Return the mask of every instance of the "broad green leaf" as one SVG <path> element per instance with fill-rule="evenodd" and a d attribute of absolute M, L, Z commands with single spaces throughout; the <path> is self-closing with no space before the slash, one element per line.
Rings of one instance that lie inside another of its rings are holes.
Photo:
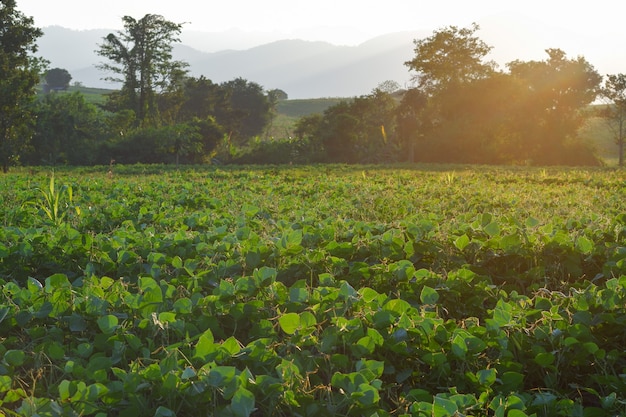
<path fill-rule="evenodd" d="M 106 315 L 98 318 L 97 323 L 101 331 L 106 334 L 110 334 L 114 332 L 118 327 L 119 320 L 116 316 L 112 315 Z"/>
<path fill-rule="evenodd" d="M 578 250 L 584 254 L 591 254 L 594 250 L 594 242 L 584 236 L 580 236 L 576 241 L 576 247 Z"/>
<path fill-rule="evenodd" d="M 479 383 L 484 386 L 490 386 L 494 383 L 496 382 L 497 373 L 495 369 L 484 369 L 486 370 L 481 370 L 476 373 L 476 377 L 477 377 Z"/>
<path fill-rule="evenodd" d="M 524 411 L 516 409 L 512 409 L 507 412 L 507 417 L 528 417 L 528 413 L 527 415 Z"/>
<path fill-rule="evenodd" d="M 451 417 L 455 415 L 458 411 L 458 406 L 452 401 L 448 399 L 444 398 L 440 396 L 435 396 L 433 403 L 433 417 Z"/>
<path fill-rule="evenodd" d="M 87 326 L 87 324 L 85 320 L 81 315 L 74 313 L 69 318 L 69 325 L 70 331 L 75 332 L 81 332 L 86 330 Z"/>
<path fill-rule="evenodd" d="M 173 267 L 177 269 L 179 269 L 183 268 L 183 262 L 181 258 L 178 256 L 174 256 L 176 257 L 173 257 L 171 262 Z"/>
<path fill-rule="evenodd" d="M 377 404 L 380 400 L 380 396 L 378 390 L 370 384 L 364 383 L 359 385 L 357 390 L 351 393 L 351 398 L 357 400 L 362 406 L 367 407 L 373 406 Z"/>
<path fill-rule="evenodd" d="M 278 318 L 279 324 L 281 328 L 285 333 L 290 334 L 294 334 L 300 326 L 300 316 L 296 313 L 287 313 Z"/>
<path fill-rule="evenodd" d="M 45 279 L 45 288 L 46 292 L 50 293 L 57 290 L 72 287 L 66 275 L 64 274 L 55 274 Z"/>
<path fill-rule="evenodd" d="M 25 352 L 21 350 L 7 350 L 4 355 L 4 359 L 6 363 L 10 366 L 19 366 L 23 365 L 26 357 Z"/>
<path fill-rule="evenodd" d="M 452 351 L 453 354 L 459 358 L 464 358 L 466 355 L 468 351 L 465 341 L 464 337 L 458 334 L 453 338 L 451 347 Z"/>
<path fill-rule="evenodd" d="M 194 357 L 205 359 L 209 355 L 215 352 L 216 348 L 214 341 L 214 337 L 210 329 L 207 329 L 199 338 L 194 351 Z"/>
<path fill-rule="evenodd" d="M 542 352 L 544 353 L 539 353 L 535 356 L 534 361 L 539 365 L 543 367 L 545 367 L 553 364 L 555 360 L 555 358 L 553 354 L 549 352 Z"/>
<path fill-rule="evenodd" d="M 8 392 L 11 388 L 12 383 L 12 379 L 10 376 L 4 375 L 0 375 L 0 393 Z"/>
<path fill-rule="evenodd" d="M 402 299 L 391 299 L 385 303 L 383 307 L 383 310 L 389 311 L 400 315 L 404 313 L 410 309 L 411 305 L 406 301 Z"/>
<path fill-rule="evenodd" d="M 176 413 L 172 410 L 163 406 L 159 406 L 156 410 L 154 416 L 155 417 L 176 417 Z"/>
<path fill-rule="evenodd" d="M 470 241 L 469 237 L 465 234 L 463 234 L 454 241 L 454 245 L 461 251 L 462 251 L 469 245 Z"/>
<path fill-rule="evenodd" d="M 236 368 L 232 366 L 218 366 L 210 369 L 207 381 L 211 386 L 218 388 L 223 388 L 233 380 L 236 376 Z"/>
<path fill-rule="evenodd" d="M 195 377 L 196 376 L 196 372 L 193 368 L 189 367 L 188 367 L 182 372 L 181 377 L 182 380 L 187 380 Z"/>
<path fill-rule="evenodd" d="M 420 301 L 424 304 L 428 305 L 432 305 L 436 304 L 439 299 L 439 295 L 437 291 L 434 289 L 430 287 L 426 286 L 424 286 L 420 294 Z"/>
<path fill-rule="evenodd" d="M 308 311 L 303 311 L 305 312 L 300 313 L 300 327 L 304 329 L 313 327 L 317 325 L 317 321 L 315 315 Z"/>
<path fill-rule="evenodd" d="M 494 221 L 492 221 L 492 222 L 486 225 L 483 230 L 491 237 L 498 236 L 500 233 L 500 227 L 498 223 Z"/>
<path fill-rule="evenodd" d="M 231 401 L 231 408 L 233 412 L 236 417 L 249 417 L 255 409 L 255 398 L 253 394 L 248 390 L 244 388 L 240 387 L 235 393 Z"/>

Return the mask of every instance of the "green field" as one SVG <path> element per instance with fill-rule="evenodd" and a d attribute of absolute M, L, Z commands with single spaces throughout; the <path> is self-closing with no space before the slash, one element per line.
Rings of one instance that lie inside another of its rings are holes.
<path fill-rule="evenodd" d="M 0 178 L 0 415 L 15 416 L 438 416 L 626 416 L 626 180 L 621 170 L 543 169 L 419 165 L 405 166 L 214 167 L 120 166 L 56 170 L 53 182 L 47 169 L 18 169 Z"/>

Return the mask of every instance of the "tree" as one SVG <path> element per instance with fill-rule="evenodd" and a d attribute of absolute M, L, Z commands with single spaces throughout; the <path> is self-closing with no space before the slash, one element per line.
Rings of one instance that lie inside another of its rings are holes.
<path fill-rule="evenodd" d="M 229 133 L 232 139 L 241 141 L 245 141 L 257 135 L 261 135 L 271 119 L 271 104 L 268 97 L 264 92 L 262 87 L 257 83 L 248 81 L 242 78 L 236 78 L 236 79 L 220 84 L 225 93 L 225 105 L 216 108 L 216 119 Z"/>
<path fill-rule="evenodd" d="M 47 71 L 45 75 L 46 87 L 47 91 L 54 90 L 67 90 L 71 81 L 72 77 L 68 71 L 64 69 L 58 68 L 54 68 Z"/>
<path fill-rule="evenodd" d="M 493 49 L 474 35 L 480 27 L 474 23 L 471 28 L 460 28 L 453 26 L 435 31 L 433 35 L 427 38 L 414 41 L 415 46 L 414 51 L 416 56 L 411 60 L 404 63 L 412 70 L 417 72 L 413 77 L 419 88 L 430 94 L 443 89 L 452 88 L 460 84 L 489 76 L 494 71 L 495 65 L 492 61 L 484 62 L 485 56 Z"/>
<path fill-rule="evenodd" d="M 547 49 L 548 59 L 543 61 L 514 61 L 507 64 L 511 75 L 524 86 L 524 105 L 522 110 L 526 123 L 521 127 L 527 140 L 526 148 L 528 155 L 536 164 L 564 164 L 571 163 L 573 155 L 569 154 L 568 143 L 579 142 L 577 134 L 585 119 L 584 110 L 598 95 L 602 78 L 584 58 L 568 59 L 561 49 Z M 584 147 L 579 147 L 580 143 L 576 143 L 576 148 L 580 151 L 584 151 Z M 579 154 L 576 158 L 584 156 Z"/>
<path fill-rule="evenodd" d="M 182 29 L 182 25 L 168 21 L 159 15 L 148 14 L 138 20 L 126 15 L 122 18 L 125 30 L 106 36 L 97 53 L 113 62 L 101 64 L 99 68 L 114 74 L 105 79 L 122 83 L 121 91 L 112 97 L 112 106 L 124 109 L 132 109 L 136 114 L 137 123 L 141 125 L 157 125 L 159 112 L 156 95 L 180 86 L 185 73 L 186 62 L 172 60 L 172 43 L 180 41 L 178 37 Z"/>
<path fill-rule="evenodd" d="M 604 116 L 610 121 L 609 125 L 613 132 L 619 148 L 619 165 L 621 168 L 624 164 L 624 146 L 626 135 L 626 74 L 621 73 L 617 74 L 608 75 L 601 91 L 602 96 L 608 100 L 609 104 L 606 109 Z"/>
<path fill-rule="evenodd" d="M 86 101 L 84 95 L 79 92 L 68 94 L 50 94 L 37 101 L 35 108 L 36 121 L 35 132 L 31 140 L 31 145 L 24 156 L 24 162 L 32 164 L 49 164 L 66 163 L 72 165 L 88 165 L 96 162 L 97 148 L 103 141 L 108 131 L 104 114 L 97 106 Z"/>
<path fill-rule="evenodd" d="M 0 0 L 0 162 L 3 172 L 7 172 L 11 163 L 15 162 L 26 145 L 32 133 L 33 117 L 31 111 L 31 104 L 35 96 L 35 87 L 39 81 L 41 69 L 46 65 L 43 60 L 35 58 L 31 55 L 37 51 L 36 39 L 43 35 L 41 30 L 33 26 L 33 19 L 25 16 L 17 10 L 15 0 Z"/>

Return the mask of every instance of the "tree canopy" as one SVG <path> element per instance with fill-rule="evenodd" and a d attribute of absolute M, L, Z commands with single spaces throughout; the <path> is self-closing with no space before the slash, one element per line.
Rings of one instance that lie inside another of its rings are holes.
<path fill-rule="evenodd" d="M 179 35 L 182 29 L 182 24 L 173 23 L 158 15 L 148 14 L 138 20 L 128 16 L 123 16 L 124 30 L 107 35 L 97 53 L 112 62 L 100 64 L 100 68 L 111 73 L 106 79 L 122 83 L 121 92 L 112 96 L 112 104 L 119 108 L 129 108 L 135 112 L 137 125 L 158 125 L 159 109 L 157 103 L 157 94 L 168 91 L 179 86 L 186 72 L 186 63 L 174 60 L 172 56 L 173 43 L 179 42 Z"/>
<path fill-rule="evenodd" d="M 70 82 L 72 78 L 71 74 L 65 69 L 58 68 L 54 68 L 47 71 L 45 75 L 46 87 L 48 91 L 53 90 L 66 90 L 69 86 Z"/>
<path fill-rule="evenodd" d="M 476 36 L 475 32 L 479 30 L 479 26 L 475 23 L 469 28 L 460 28 L 453 26 L 435 31 L 433 35 L 424 39 L 415 40 L 414 59 L 405 62 L 409 69 L 415 71 L 414 79 L 417 83 L 417 87 L 430 93 L 453 86 L 488 76 L 494 71 L 495 63 L 484 60 L 492 48 Z"/>
<path fill-rule="evenodd" d="M 17 10 L 15 0 L 0 0 L 0 163 L 4 172 L 8 171 L 9 165 L 17 159 L 21 150 L 25 147 L 32 133 L 33 118 L 31 113 L 30 104 L 35 96 L 35 87 L 39 81 L 40 73 L 45 63 L 33 56 L 37 49 L 36 40 L 42 35 L 42 31 L 33 25 L 33 19 L 25 16 Z"/>
<path fill-rule="evenodd" d="M 624 165 L 624 146 L 626 139 L 626 74 L 621 73 L 619 74 L 611 74 L 607 76 L 601 91 L 601 95 L 610 102 L 605 109 L 604 116 L 609 121 L 609 125 L 614 134 L 615 140 L 619 148 L 618 163 L 620 167 Z"/>

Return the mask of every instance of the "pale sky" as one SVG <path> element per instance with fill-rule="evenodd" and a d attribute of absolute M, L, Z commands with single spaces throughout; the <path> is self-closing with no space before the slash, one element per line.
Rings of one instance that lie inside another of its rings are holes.
<path fill-rule="evenodd" d="M 138 19 L 148 14 L 159 14 L 170 21 L 184 24 L 180 40 L 187 45 L 209 52 L 215 51 L 202 48 L 203 38 L 196 32 L 220 32 L 236 29 L 238 38 L 253 40 L 249 47 L 280 39 L 300 39 L 312 41 L 325 41 L 339 45 L 356 45 L 382 34 L 405 31 L 423 31 L 428 34 L 448 26 L 468 27 L 475 21 L 482 27 L 477 36 L 493 48 L 491 58 L 501 65 L 512 60 L 542 60 L 546 58 L 545 48 L 561 48 L 570 57 L 582 56 L 602 74 L 626 73 L 626 26 L 624 22 L 623 6 L 616 0 L 596 0 L 584 2 L 575 2 L 571 0 L 388 0 L 384 1 L 350 0 L 216 0 L 17 0 L 17 8 L 26 15 L 33 17 L 37 27 L 59 26 L 72 29 L 122 29 L 122 16 L 129 15 Z"/>
<path fill-rule="evenodd" d="M 74 29 L 121 29 L 121 19 L 125 14 L 139 19 L 149 13 L 162 15 L 168 20 L 178 23 L 185 23 L 185 30 L 216 32 L 236 28 L 246 31 L 278 32 L 312 40 L 324 40 L 339 44 L 358 43 L 379 34 L 408 30 L 432 30 L 450 25 L 465 26 L 487 17 L 504 13 L 517 14 L 557 27 L 596 33 L 616 33 L 626 40 L 622 9 L 615 0 L 597 0 L 589 2 L 574 2 L 570 0 L 534 0 L 516 1 L 494 0 L 393 0 L 369 2 L 365 0 L 310 0 L 306 1 L 290 0 L 229 0 L 209 1 L 187 0 L 106 0 L 99 1 L 78 0 L 17 0 L 17 8 L 26 15 L 34 17 L 36 26 L 42 27 L 56 25 Z"/>

